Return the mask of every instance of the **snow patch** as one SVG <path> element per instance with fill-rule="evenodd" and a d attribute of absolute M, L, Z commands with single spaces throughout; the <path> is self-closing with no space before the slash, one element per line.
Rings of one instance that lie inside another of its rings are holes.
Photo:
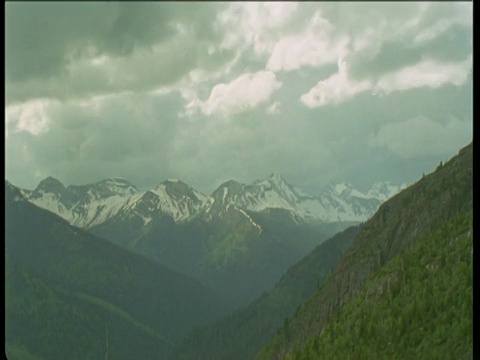
<path fill-rule="evenodd" d="M 336 185 L 335 186 L 334 188 L 337 194 L 341 195 L 346 188 L 347 190 L 347 185 L 344 183 L 340 183 Z"/>
<path fill-rule="evenodd" d="M 239 208 L 237 209 L 248 219 L 253 226 L 259 230 L 259 234 L 261 234 L 262 230 L 262 228 L 256 223 L 253 220 L 245 211 Z"/>
<path fill-rule="evenodd" d="M 223 189 L 222 204 L 225 204 L 225 200 L 228 193 L 228 189 L 229 191 L 228 187 L 224 187 Z"/>

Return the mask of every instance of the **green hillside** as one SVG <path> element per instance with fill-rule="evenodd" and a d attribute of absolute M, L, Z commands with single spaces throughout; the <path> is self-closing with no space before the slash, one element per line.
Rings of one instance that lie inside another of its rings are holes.
<path fill-rule="evenodd" d="M 472 267 L 473 253 L 472 214 L 463 214 L 443 226 L 395 258 L 384 268 L 375 274 L 364 289 L 331 320 L 320 336 L 310 341 L 301 349 L 288 358 L 299 359 L 471 359 L 473 347 L 473 271 Z"/>
<path fill-rule="evenodd" d="M 400 254 L 423 239 L 430 236 L 445 225 L 457 220 L 459 216 L 471 216 L 473 205 L 473 185 L 472 181 L 473 161 L 473 145 L 470 144 L 444 165 L 440 164 L 436 170 L 384 203 L 373 217 L 365 223 L 325 284 L 307 302 L 303 303 L 295 316 L 288 320 L 259 355 L 259 359 L 282 359 L 302 351 L 308 342 L 318 338 L 332 319 L 364 290 L 367 281 Z M 412 305 L 407 301 L 404 306 Z M 467 291 L 468 286 L 461 291 Z"/>

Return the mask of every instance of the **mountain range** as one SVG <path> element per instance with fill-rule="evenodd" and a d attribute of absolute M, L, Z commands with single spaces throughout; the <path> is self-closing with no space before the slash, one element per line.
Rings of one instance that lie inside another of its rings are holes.
<path fill-rule="evenodd" d="M 196 359 L 427 358 L 473 358 L 473 147 L 471 143 L 450 160 L 412 185 L 387 199 L 367 221 L 351 226 L 346 221 L 324 222 L 307 216 L 305 195 L 290 185 L 283 186 L 276 176 L 247 185 L 231 181 L 223 184 L 210 196 L 203 197 L 180 181 L 168 180 L 152 191 L 141 191 L 122 179 L 111 179 L 92 185 L 65 187 L 53 178 L 46 179 L 34 190 L 22 190 L 6 181 L 6 250 L 5 312 L 6 349 L 9 359 L 157 358 Z M 346 184 L 333 184 L 328 188 L 338 196 L 361 198 Z M 86 224 L 84 228 L 73 226 L 64 218 L 33 203 L 41 203 Z M 372 197 L 388 197 L 388 186 L 379 184 L 369 192 Z M 103 201 L 96 214 L 90 212 L 93 203 Z M 154 214 L 146 227 L 142 215 Z M 125 199 L 131 207 L 129 212 L 120 199 Z M 263 207 L 267 202 L 278 206 Z"/>
<path fill-rule="evenodd" d="M 288 183 L 279 174 L 272 174 L 264 180 L 258 180 L 248 185 L 232 180 L 222 183 L 209 197 L 177 179 L 169 179 L 150 190 L 142 191 L 126 180 L 117 178 L 107 179 L 93 184 L 64 186 L 61 182 L 51 177 L 44 180 L 33 190 L 22 190 L 22 194 L 31 202 L 62 217 L 71 224 L 137 253 L 148 256 L 168 267 L 194 277 L 228 297 L 235 304 L 244 305 L 273 286 L 288 267 L 300 259 L 323 241 L 349 226 L 365 220 L 374 213 L 380 204 L 405 186 L 397 186 L 390 183 L 377 183 L 365 194 L 344 182 L 330 185 L 318 196 L 309 195 Z"/>
<path fill-rule="evenodd" d="M 396 185 L 389 182 L 376 183 L 365 194 L 346 182 L 330 183 L 319 196 L 310 195 L 286 182 L 281 175 L 273 173 L 264 180 L 258 180 L 248 185 L 232 180 L 222 183 L 209 197 L 177 179 L 170 179 L 149 190 L 141 191 L 127 180 L 120 178 L 111 178 L 87 185 L 70 185 L 66 187 L 58 180 L 52 177 L 42 180 L 35 190 L 21 190 L 25 197 L 38 206 L 53 212 L 67 220 L 72 225 L 87 229 L 99 225 L 116 216 L 128 218 L 138 218 L 147 227 L 155 216 L 167 216 L 177 223 L 184 223 L 200 217 L 208 221 L 223 214 L 232 206 L 245 210 L 257 212 L 272 208 L 287 210 L 296 221 L 317 222 L 329 223 L 342 221 L 361 222 L 367 220 L 376 210 L 381 203 L 404 188 L 406 184 Z"/>
<path fill-rule="evenodd" d="M 218 322 L 197 328 L 175 347 L 171 359 L 288 359 L 453 358 L 472 359 L 472 303 L 473 218 L 472 143 L 445 164 L 440 164 L 435 171 L 383 203 L 375 214 L 367 221 L 359 226 L 349 227 L 318 246 L 310 253 L 288 269 L 272 290 L 265 293 L 246 307 L 239 309 Z"/>

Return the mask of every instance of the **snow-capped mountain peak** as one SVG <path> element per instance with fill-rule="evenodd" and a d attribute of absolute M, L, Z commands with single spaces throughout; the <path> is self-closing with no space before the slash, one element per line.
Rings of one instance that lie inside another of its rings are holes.
<path fill-rule="evenodd" d="M 361 222 L 369 218 L 377 209 L 382 202 L 402 188 L 393 185 L 385 186 L 379 184 L 369 193 L 365 193 L 357 189 L 351 184 L 344 181 L 328 184 L 323 192 L 318 196 L 312 196 L 286 182 L 281 175 L 274 173 L 263 180 L 256 180 L 251 184 L 247 185 L 232 181 L 224 182 L 212 195 L 215 201 L 208 211 L 218 214 L 224 213 L 228 206 L 234 205 L 249 211 L 262 211 L 268 209 L 283 209 L 289 211 L 305 221 L 315 221 L 327 222 L 346 221 Z"/>
<path fill-rule="evenodd" d="M 116 178 L 111 178 L 105 179 L 97 183 L 91 185 L 92 188 L 97 190 L 97 192 L 104 192 L 105 196 L 112 195 L 120 195 L 122 196 L 127 195 L 131 195 L 138 192 L 138 190 L 133 184 L 126 180 L 122 178 L 114 177 Z"/>
<path fill-rule="evenodd" d="M 342 195 L 343 192 L 347 190 L 347 191 L 352 189 L 352 187 L 351 185 L 346 183 L 347 182 L 339 182 L 341 183 L 337 183 L 333 188 L 337 195 Z"/>
<path fill-rule="evenodd" d="M 281 175 L 277 173 L 272 173 L 264 180 L 274 184 L 278 184 L 285 183 L 285 181 Z"/>
<path fill-rule="evenodd" d="M 197 215 L 212 202 L 211 198 L 192 188 L 185 183 L 177 179 L 170 179 L 161 183 L 150 192 L 156 196 L 155 203 L 155 211 L 149 209 L 149 214 L 142 214 L 150 218 L 155 216 L 154 212 L 161 214 L 167 215 L 172 217 L 174 221 L 186 221 Z"/>
<path fill-rule="evenodd" d="M 35 195 L 37 196 L 41 196 L 41 194 L 47 193 L 51 193 L 59 195 L 65 191 L 65 186 L 57 179 L 50 176 L 41 181 L 38 185 L 34 191 Z"/>
<path fill-rule="evenodd" d="M 207 220 L 226 214 L 231 207 L 241 210 L 256 212 L 272 209 L 286 210 L 296 218 L 308 222 L 366 221 L 376 210 L 381 203 L 405 187 L 405 183 L 399 186 L 388 182 L 374 184 L 366 194 L 347 182 L 329 183 L 319 196 L 310 195 L 286 182 L 280 174 L 273 173 L 263 180 L 257 180 L 247 185 L 234 180 L 225 181 L 209 197 L 177 179 L 168 179 L 149 191 L 140 191 L 132 184 L 124 179 L 116 177 L 85 185 L 70 185 L 66 188 L 60 181 L 50 177 L 42 181 L 34 191 L 22 190 L 22 194 L 30 201 L 61 216 L 74 225 L 85 228 L 90 228 L 117 216 L 123 219 L 138 218 L 146 225 L 155 218 L 167 216 L 176 222 L 186 222 L 199 216 Z"/>
<path fill-rule="evenodd" d="M 158 185 L 156 189 L 164 191 L 170 196 L 176 198 L 187 197 L 195 201 L 201 201 L 197 197 L 194 189 L 189 186 L 185 183 L 177 179 L 169 179 Z"/>
<path fill-rule="evenodd" d="M 266 186 L 266 187 L 270 186 L 281 187 L 286 185 L 286 182 L 280 174 L 276 173 L 271 173 L 266 179 L 262 180 L 257 180 L 252 183 L 256 185 Z"/>

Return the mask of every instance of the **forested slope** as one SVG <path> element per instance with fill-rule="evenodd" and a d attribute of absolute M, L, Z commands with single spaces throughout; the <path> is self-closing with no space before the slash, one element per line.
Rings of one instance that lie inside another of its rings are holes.
<path fill-rule="evenodd" d="M 314 339 L 321 334 L 331 318 L 362 291 L 368 279 L 404 250 L 462 214 L 471 213 L 473 206 L 472 172 L 473 168 L 473 144 L 469 144 L 444 165 L 440 164 L 436 170 L 383 204 L 375 215 L 367 221 L 356 236 L 352 245 L 342 258 L 325 284 L 310 300 L 303 304 L 296 316 L 289 320 L 260 354 L 260 359 L 281 359 L 298 351 L 304 347 L 307 341 Z"/>
<path fill-rule="evenodd" d="M 342 309 L 328 324 L 320 336 L 308 341 L 302 349 L 294 353 L 292 359 L 371 359 L 375 358 L 396 359 L 473 359 L 473 248 L 472 213 L 463 213 L 397 256 L 384 268 L 376 273 L 368 282 L 364 290 Z"/>

